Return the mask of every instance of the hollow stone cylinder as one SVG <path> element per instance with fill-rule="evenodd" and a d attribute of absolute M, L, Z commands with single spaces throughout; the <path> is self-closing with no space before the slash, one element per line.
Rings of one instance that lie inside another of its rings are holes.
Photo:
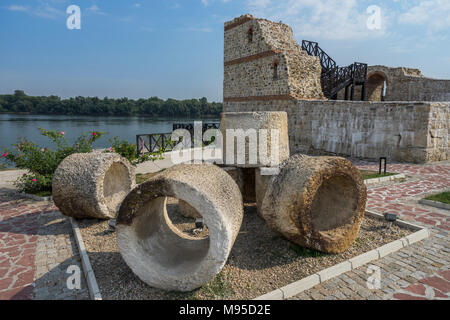
<path fill-rule="evenodd" d="M 181 214 L 183 216 L 187 218 L 200 218 L 201 216 L 193 207 L 186 202 L 182 200 L 179 200 L 178 207 Z"/>
<path fill-rule="evenodd" d="M 52 183 L 52 193 L 55 204 L 64 215 L 76 218 L 89 218 L 106 219 L 115 218 L 120 204 L 125 197 L 135 186 L 135 173 L 134 168 L 128 160 L 115 153 L 100 153 L 94 152 L 92 153 L 72 154 L 63 160 L 58 167 L 55 172 Z"/>
<path fill-rule="evenodd" d="M 287 112 L 228 112 L 221 114 L 220 124 L 220 128 L 222 136 L 223 163 L 227 166 L 233 166 L 246 168 L 265 167 L 277 166 L 289 157 L 289 144 Z"/>
<path fill-rule="evenodd" d="M 261 208 L 261 214 L 271 228 L 279 232 L 289 240 L 302 246 L 329 253 L 339 253 L 345 250 L 352 244 L 356 237 L 364 217 L 367 194 L 366 187 L 360 173 L 349 160 L 339 157 L 312 157 L 301 155 L 295 155 L 282 164 L 279 175 L 273 177 L 268 187 Z"/>
<path fill-rule="evenodd" d="M 124 200 L 119 211 L 116 228 L 117 243 L 121 254 L 126 263 L 139 278 L 150 286 L 166 290 L 191 291 L 201 286 L 216 276 L 225 264 L 241 226 L 243 215 L 243 207 L 242 196 L 237 185 L 227 173 L 216 166 L 208 164 L 201 165 L 183 164 L 168 169 L 132 190 Z M 172 223 L 167 214 L 165 203 L 167 197 L 172 197 L 186 202 L 200 214 L 209 231 L 209 237 L 201 239 L 191 237 L 179 231 Z"/>

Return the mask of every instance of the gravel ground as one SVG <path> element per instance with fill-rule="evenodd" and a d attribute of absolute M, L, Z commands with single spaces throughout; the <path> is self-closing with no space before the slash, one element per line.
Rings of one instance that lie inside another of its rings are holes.
<path fill-rule="evenodd" d="M 344 253 L 333 255 L 302 248 L 285 240 L 278 234 L 272 231 L 258 215 L 254 205 L 246 205 L 244 220 L 238 237 L 235 243 L 226 265 L 219 275 L 201 288 L 189 293 L 168 292 L 150 287 L 135 276 L 122 259 L 116 244 L 115 233 L 109 231 L 108 221 L 90 220 L 83 220 L 79 222 L 83 237 L 102 295 L 104 299 L 136 300 L 181 299 L 251 299 L 298 280 L 392 241 L 408 235 L 411 231 L 394 225 L 390 230 L 386 231 L 384 222 L 371 217 L 366 217 L 355 243 Z M 173 199 L 168 202 L 168 212 L 172 221 L 179 229 L 192 235 L 195 228 L 193 219 L 182 218 L 178 213 L 176 203 Z M 207 236 L 207 229 L 196 236 L 202 237 Z"/>

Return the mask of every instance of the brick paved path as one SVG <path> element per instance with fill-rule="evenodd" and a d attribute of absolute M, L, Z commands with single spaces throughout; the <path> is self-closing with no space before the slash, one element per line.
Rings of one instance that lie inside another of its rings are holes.
<path fill-rule="evenodd" d="M 66 280 L 69 275 L 65 273 L 69 265 L 77 265 L 81 267 L 68 220 L 62 216 L 52 204 L 25 199 L 9 191 L 3 191 L 0 195 L 0 300 L 11 299 L 84 299 L 88 298 L 87 288 L 82 275 L 82 283 L 81 290 L 67 290 Z"/>
<path fill-rule="evenodd" d="M 432 165 L 393 164 L 388 166 L 388 172 L 405 173 L 408 177 L 405 182 L 392 184 L 385 186 L 374 185 L 368 187 L 368 198 L 367 209 L 380 213 L 389 212 L 400 214 L 402 220 L 408 220 L 423 225 L 430 229 L 432 235 L 427 239 L 371 263 L 371 265 L 380 267 L 381 273 L 381 288 L 376 290 L 368 290 L 367 281 L 369 275 L 367 265 L 346 273 L 317 286 L 298 295 L 292 299 L 448 299 L 450 294 L 449 280 L 450 258 L 450 214 L 448 210 L 439 209 L 419 204 L 418 200 L 422 198 L 427 194 L 450 189 L 450 162 Z M 359 161 L 353 161 L 361 169 L 378 171 L 378 165 Z"/>

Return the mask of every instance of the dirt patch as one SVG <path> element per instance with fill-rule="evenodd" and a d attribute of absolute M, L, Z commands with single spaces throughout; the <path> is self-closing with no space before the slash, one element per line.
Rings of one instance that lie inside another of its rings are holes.
<path fill-rule="evenodd" d="M 399 227 L 395 225 L 389 230 L 385 230 L 386 222 L 372 217 L 366 217 L 356 240 L 350 248 L 341 254 L 325 254 L 300 247 L 286 240 L 271 230 L 261 218 L 256 214 L 256 205 L 246 205 L 244 219 L 240 231 L 226 265 L 219 275 L 201 288 L 189 293 L 168 292 L 150 287 L 135 276 L 122 259 L 117 247 L 115 233 L 108 232 L 109 226 L 107 221 L 91 220 L 83 220 L 79 222 L 83 237 L 102 295 L 104 299 L 132 300 L 187 299 L 251 299 L 298 280 L 351 258 L 410 234 L 411 230 Z M 172 221 L 179 229 L 192 235 L 195 228 L 194 219 L 185 218 L 180 215 L 177 210 L 176 200 L 172 199 L 168 204 L 168 212 Z M 202 237 L 208 236 L 206 227 L 203 232 L 196 235 Z"/>

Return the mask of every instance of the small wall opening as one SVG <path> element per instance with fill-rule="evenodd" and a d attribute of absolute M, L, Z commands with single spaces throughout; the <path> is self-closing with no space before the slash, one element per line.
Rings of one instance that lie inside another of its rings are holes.
<path fill-rule="evenodd" d="M 254 31 L 252 27 L 250 28 L 249 29 L 247 33 L 247 38 L 249 43 L 252 43 L 253 41 Z"/>
<path fill-rule="evenodd" d="M 370 101 L 384 101 L 385 99 L 386 91 L 388 82 L 386 77 L 383 73 L 379 72 L 376 72 L 368 76 L 366 83 L 367 93 L 367 100 Z"/>
<path fill-rule="evenodd" d="M 278 61 L 274 61 L 272 66 L 273 70 L 273 80 L 278 80 L 279 75 L 278 74 L 278 69 L 279 65 Z"/>

